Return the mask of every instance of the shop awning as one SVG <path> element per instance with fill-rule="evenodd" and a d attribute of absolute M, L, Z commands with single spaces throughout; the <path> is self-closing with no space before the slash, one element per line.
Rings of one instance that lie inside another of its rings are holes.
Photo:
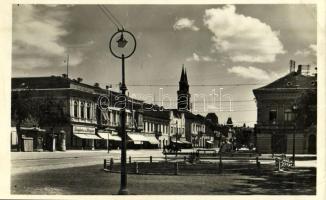
<path fill-rule="evenodd" d="M 143 134 L 130 132 L 131 133 L 127 133 L 129 138 L 136 144 L 135 142 L 142 141 L 146 141 L 150 142 L 149 141 Z"/>
<path fill-rule="evenodd" d="M 184 140 L 185 142 L 185 139 L 183 138 L 176 139 L 173 135 L 171 138 L 171 142 L 174 143 L 182 144 Z"/>
<path fill-rule="evenodd" d="M 154 144 L 159 144 L 159 142 L 156 138 L 155 135 L 145 135 L 145 136 L 148 140 L 149 143 Z"/>
<path fill-rule="evenodd" d="M 44 132 L 47 130 L 36 127 L 22 127 L 19 129 L 26 131 L 35 131 Z"/>
<path fill-rule="evenodd" d="M 106 140 L 109 140 L 107 139 L 117 141 L 121 141 L 121 138 L 117 135 L 112 133 L 115 133 L 113 132 L 111 133 L 107 132 L 98 132 L 98 135 L 102 138 Z"/>
<path fill-rule="evenodd" d="M 193 144 L 191 142 L 187 141 L 182 141 L 182 143 L 187 144 Z"/>
<path fill-rule="evenodd" d="M 212 144 L 213 144 L 213 141 L 206 141 L 207 143 Z"/>
<path fill-rule="evenodd" d="M 179 140 L 177 140 L 177 143 L 175 140 L 171 140 L 172 143 L 175 143 L 182 144 L 183 142 Z"/>
<path fill-rule="evenodd" d="M 77 133 L 73 134 L 77 137 L 81 138 L 82 139 L 103 139 L 99 137 L 94 134 L 75 134 Z"/>

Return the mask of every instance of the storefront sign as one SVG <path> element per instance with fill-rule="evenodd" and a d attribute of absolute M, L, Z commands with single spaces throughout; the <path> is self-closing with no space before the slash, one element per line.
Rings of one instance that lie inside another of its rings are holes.
<path fill-rule="evenodd" d="M 73 126 L 73 133 L 78 134 L 95 134 L 95 127 L 79 126 Z"/>

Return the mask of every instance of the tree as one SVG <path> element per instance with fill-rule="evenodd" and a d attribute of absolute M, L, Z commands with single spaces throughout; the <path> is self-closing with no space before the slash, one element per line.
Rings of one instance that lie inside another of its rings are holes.
<path fill-rule="evenodd" d="M 15 124 L 17 132 L 18 140 L 17 150 L 21 152 L 22 144 L 22 137 L 21 126 L 38 126 L 42 127 L 51 126 L 53 134 L 53 128 L 57 125 L 62 125 L 70 121 L 69 112 L 64 112 L 64 102 L 52 96 L 45 96 L 39 95 L 35 90 L 27 89 L 12 92 L 12 99 L 11 116 L 13 124 Z"/>
<path fill-rule="evenodd" d="M 35 111 L 37 111 L 37 105 L 34 100 L 33 102 L 32 98 L 33 91 L 27 88 L 25 88 L 25 89 L 17 91 L 13 91 L 12 93 L 11 104 L 11 119 L 13 123 L 16 127 L 17 135 L 18 138 L 17 151 L 21 151 L 22 145 L 22 136 L 21 127 L 23 124 L 25 120 L 30 120 L 32 119 L 32 117 L 36 124 L 38 120 L 34 118 Z"/>

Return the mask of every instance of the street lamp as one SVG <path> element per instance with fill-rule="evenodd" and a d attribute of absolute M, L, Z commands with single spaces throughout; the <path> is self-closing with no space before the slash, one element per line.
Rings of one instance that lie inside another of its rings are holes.
<path fill-rule="evenodd" d="M 121 130 L 121 165 L 121 173 L 120 188 L 118 194 L 121 195 L 128 195 L 127 182 L 127 178 L 126 155 L 126 147 L 127 149 L 126 142 L 126 113 L 125 109 L 126 103 L 126 92 L 127 88 L 125 82 L 125 59 L 130 57 L 135 51 L 136 47 L 136 40 L 134 36 L 131 32 L 122 29 L 113 34 L 113 36 L 111 37 L 109 45 L 110 51 L 114 57 L 122 60 L 122 82 L 120 88 L 123 98 L 125 103 L 121 109 L 120 117 L 121 127 L 120 132 Z M 126 35 L 128 35 L 133 43 L 129 44 L 131 43 L 126 40 Z M 118 35 L 119 39 L 115 39 Z M 129 51 L 125 52 L 129 47 Z M 114 40 L 117 43 L 113 43 Z"/>
<path fill-rule="evenodd" d="M 178 142 L 177 144 L 178 140 L 177 141 L 178 133 L 178 121 L 176 121 L 176 144 L 175 145 L 176 149 L 175 147 L 176 151 L 176 155 L 177 157 L 178 147 Z"/>
<path fill-rule="evenodd" d="M 292 166 L 295 166 L 295 139 L 297 124 L 296 126 L 297 122 L 297 117 L 296 113 L 298 109 L 298 107 L 296 103 L 292 106 L 292 109 L 294 113 L 294 124 L 293 139 L 293 157 L 292 155 L 293 162 Z"/>

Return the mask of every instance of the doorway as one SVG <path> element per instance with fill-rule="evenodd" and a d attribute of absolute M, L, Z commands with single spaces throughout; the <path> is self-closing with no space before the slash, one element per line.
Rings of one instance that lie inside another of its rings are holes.
<path fill-rule="evenodd" d="M 308 141 L 308 153 L 311 154 L 316 154 L 316 136 L 314 135 L 310 135 Z"/>

